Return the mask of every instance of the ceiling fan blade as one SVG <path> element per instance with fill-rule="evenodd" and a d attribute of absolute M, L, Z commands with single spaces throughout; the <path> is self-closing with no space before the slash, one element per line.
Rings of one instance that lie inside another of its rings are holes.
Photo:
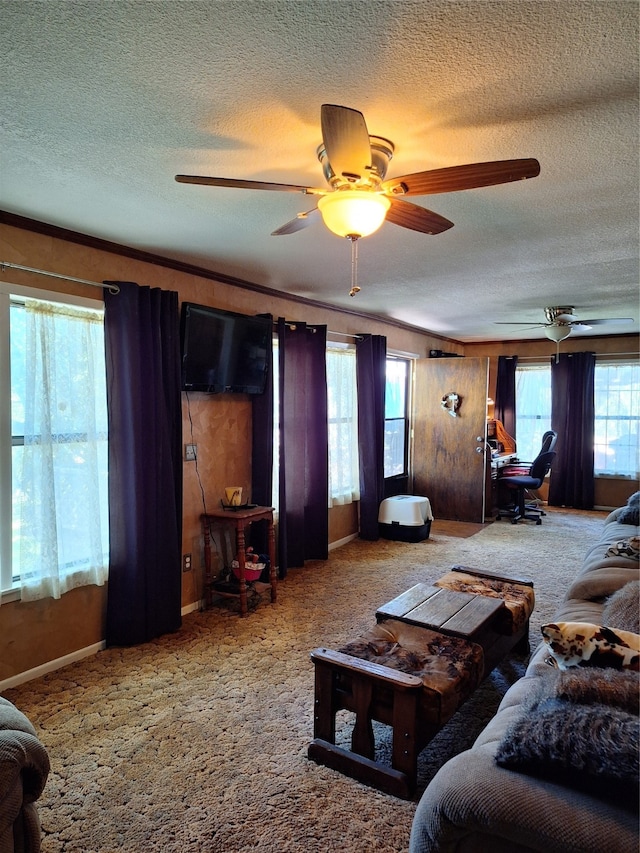
<path fill-rule="evenodd" d="M 356 110 L 342 106 L 323 103 L 321 107 L 321 123 L 322 137 L 328 160 L 334 174 L 354 181 L 367 175 L 372 166 L 371 148 L 367 126 L 363 114 Z"/>
<path fill-rule="evenodd" d="M 533 330 L 540 328 L 545 328 L 547 324 L 536 324 L 538 325 L 530 326 L 525 326 L 525 328 L 520 330 L 520 331 L 524 331 Z"/>
<path fill-rule="evenodd" d="M 462 165 L 420 172 L 387 180 L 382 185 L 385 193 L 404 195 L 420 195 L 453 192 L 476 188 L 491 186 L 523 179 L 536 177 L 540 171 L 539 161 L 529 158 Z"/>
<path fill-rule="evenodd" d="M 296 218 L 284 224 L 284 225 L 272 232 L 271 236 L 279 236 L 291 234 L 301 230 L 316 222 L 318 217 L 319 211 L 317 207 L 307 212 L 297 214 Z"/>
<path fill-rule="evenodd" d="M 183 183 L 232 188 L 292 192 L 300 192 L 306 194 L 327 194 L 327 189 L 314 188 L 305 186 L 268 182 L 203 176 L 175 175 L 175 181 Z"/>
<path fill-rule="evenodd" d="M 529 326 L 529 328 L 541 328 L 551 324 L 542 323 L 531 326 L 529 321 L 494 321 L 494 324 L 507 325 L 522 325 Z"/>
<path fill-rule="evenodd" d="M 579 320 L 576 325 L 590 326 L 608 324 L 619 324 L 632 323 L 635 321 L 631 318 L 602 318 L 598 319 Z"/>
<path fill-rule="evenodd" d="M 391 198 L 391 205 L 386 215 L 386 221 L 416 231 L 433 235 L 441 233 L 453 227 L 454 223 L 436 213 L 411 203 Z"/>

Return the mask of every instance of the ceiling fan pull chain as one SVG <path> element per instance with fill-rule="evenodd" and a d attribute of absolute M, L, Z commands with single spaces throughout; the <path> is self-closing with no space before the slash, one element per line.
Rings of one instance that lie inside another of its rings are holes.
<path fill-rule="evenodd" d="M 357 236 L 350 235 L 347 239 L 351 242 L 351 288 L 349 294 L 353 298 L 361 289 L 357 283 L 358 240 Z"/>

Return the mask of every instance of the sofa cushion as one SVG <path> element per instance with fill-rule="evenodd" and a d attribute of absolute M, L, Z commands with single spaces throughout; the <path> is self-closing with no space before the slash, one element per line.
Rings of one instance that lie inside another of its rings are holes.
<path fill-rule="evenodd" d="M 551 659 L 561 670 L 574 666 L 611 667 L 619 669 L 626 668 L 640 671 L 640 635 L 585 622 L 558 622 L 542 625 L 541 630 Z"/>
<path fill-rule="evenodd" d="M 638 561 L 622 556 L 615 559 L 605 558 L 602 549 L 598 559 L 587 559 L 582 570 L 570 586 L 564 598 L 586 601 L 597 601 L 602 602 L 630 582 L 640 579 L 640 565 Z"/>
<path fill-rule="evenodd" d="M 508 728 L 497 749 L 495 760 L 499 766 L 547 779 L 605 797 L 611 797 L 637 808 L 640 742 L 637 716 L 602 704 L 583 705 L 556 698 L 547 698 L 522 716 Z"/>

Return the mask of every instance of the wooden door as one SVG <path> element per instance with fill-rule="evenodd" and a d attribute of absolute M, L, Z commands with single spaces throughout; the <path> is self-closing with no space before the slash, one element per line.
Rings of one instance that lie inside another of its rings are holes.
<path fill-rule="evenodd" d="M 490 465 L 485 452 L 489 358 L 461 358 L 421 359 L 416 362 L 413 402 L 413 435 L 412 454 L 413 494 L 427 497 L 430 501 L 434 517 L 438 518 L 481 523 L 485 521 L 487 485 Z M 457 408 L 451 395 L 458 395 Z"/>

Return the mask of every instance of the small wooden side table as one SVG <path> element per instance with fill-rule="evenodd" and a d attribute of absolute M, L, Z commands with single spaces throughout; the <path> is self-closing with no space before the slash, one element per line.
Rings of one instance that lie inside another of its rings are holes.
<path fill-rule="evenodd" d="M 275 563 L 275 539 L 273 517 L 274 507 L 255 506 L 251 508 L 227 509 L 222 508 L 213 510 L 201 515 L 204 540 L 205 574 L 205 605 L 210 607 L 212 596 L 211 550 L 210 533 L 211 524 L 231 525 L 235 528 L 237 555 L 238 560 L 240 612 L 242 617 L 248 616 L 245 551 L 245 528 L 255 521 L 266 520 L 268 524 L 268 549 L 270 564 L 269 572 L 271 591 L 271 603 L 277 602 L 277 579 Z"/>

